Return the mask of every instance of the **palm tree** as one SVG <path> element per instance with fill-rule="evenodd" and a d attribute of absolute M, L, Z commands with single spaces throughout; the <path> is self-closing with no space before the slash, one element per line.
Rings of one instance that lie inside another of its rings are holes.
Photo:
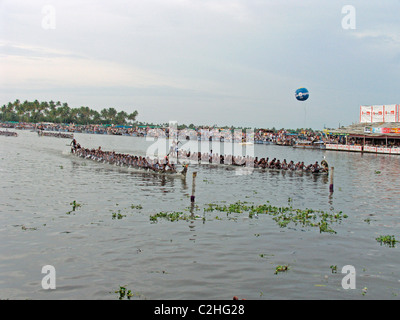
<path fill-rule="evenodd" d="M 138 114 L 138 113 L 135 109 L 135 111 L 131 113 L 128 115 L 128 119 L 132 121 L 132 123 L 135 122 L 136 118 Z"/>
<path fill-rule="evenodd" d="M 101 110 L 100 113 L 100 114 L 102 121 L 103 124 L 106 124 L 108 119 L 108 110 L 105 108 Z"/>
<path fill-rule="evenodd" d="M 101 116 L 99 112 L 95 110 L 91 109 L 90 110 L 90 115 L 91 123 L 94 124 L 99 124 L 101 121 Z"/>
<path fill-rule="evenodd" d="M 107 112 L 108 114 L 108 118 L 109 122 L 114 124 L 115 123 L 115 119 L 117 115 L 117 111 L 116 109 L 111 107 L 112 108 L 108 108 Z"/>
<path fill-rule="evenodd" d="M 124 124 L 126 123 L 126 119 L 128 116 L 128 115 L 125 111 L 121 111 L 119 112 L 118 112 L 115 118 L 115 124 L 125 125 Z"/>
<path fill-rule="evenodd" d="M 70 121 L 70 112 L 71 112 L 70 108 L 67 103 L 63 103 L 61 108 L 58 109 L 59 113 L 60 122 L 65 123 L 69 123 Z"/>
<path fill-rule="evenodd" d="M 60 123 L 70 123 L 74 122 L 78 124 L 126 124 L 128 120 L 134 122 L 138 114 L 137 110 L 129 114 L 124 111 L 118 111 L 114 108 L 104 108 L 99 112 L 88 107 L 82 106 L 79 108 L 69 108 L 68 103 L 54 102 L 53 100 L 41 102 L 34 100 L 33 102 L 25 100 L 22 104 L 17 98 L 13 103 L 9 102 L 7 105 L 3 105 L 0 109 L 0 121 L 13 121 L 36 122 L 44 121 Z"/>

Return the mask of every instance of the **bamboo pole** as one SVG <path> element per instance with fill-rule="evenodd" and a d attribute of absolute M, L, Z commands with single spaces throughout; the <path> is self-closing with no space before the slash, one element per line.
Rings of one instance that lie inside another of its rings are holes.
<path fill-rule="evenodd" d="M 331 167 L 330 182 L 329 189 L 330 193 L 333 193 L 334 191 L 334 181 L 333 183 L 334 179 L 333 180 L 334 176 L 334 167 Z"/>
<path fill-rule="evenodd" d="M 197 172 L 193 172 L 192 188 L 191 203 L 191 215 L 193 218 L 194 214 L 195 197 L 195 179 L 197 175 Z"/>
<path fill-rule="evenodd" d="M 191 202 L 193 202 L 194 204 L 195 200 L 195 179 L 197 175 L 197 172 L 193 172 L 192 188 Z"/>

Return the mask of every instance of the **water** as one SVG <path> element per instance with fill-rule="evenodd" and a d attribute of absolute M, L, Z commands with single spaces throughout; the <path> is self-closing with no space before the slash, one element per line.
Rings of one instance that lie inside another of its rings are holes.
<path fill-rule="evenodd" d="M 329 177 L 276 173 L 268 171 L 242 175 L 225 167 L 191 165 L 186 179 L 142 173 L 129 172 L 125 169 L 78 158 L 68 154 L 70 140 L 38 136 L 33 132 L 19 131 L 19 137 L 0 137 L 0 299 L 119 299 L 115 291 L 124 286 L 136 294 L 134 299 L 230 299 L 234 296 L 251 299 L 400 299 L 399 244 L 394 249 L 380 244 L 374 239 L 381 235 L 393 235 L 400 240 L 399 224 L 400 192 L 399 184 L 400 158 L 393 156 L 296 149 L 271 145 L 254 145 L 256 155 L 312 163 L 326 157 L 330 165 L 335 167 L 334 184 L 336 192 L 329 196 Z M 320 233 L 318 228 L 289 225 L 285 228 L 279 227 L 270 215 L 261 215 L 252 219 L 246 214 L 207 213 L 203 221 L 203 210 L 209 203 L 232 204 L 239 200 L 259 204 L 269 202 L 275 206 L 287 206 L 289 197 L 296 208 L 311 208 L 348 214 L 348 218 L 331 225 L 337 233 Z M 76 139 L 84 146 L 143 155 L 152 142 L 142 138 L 103 135 L 75 134 Z M 172 222 L 160 219 L 157 223 L 151 223 L 149 216 L 162 211 L 189 211 L 193 171 L 197 171 L 196 188 L 197 220 Z M 43 265 L 53 265 L 56 270 L 56 290 L 44 290 L 41 285 Z M 343 290 L 341 267 L 352 264 L 356 270 L 356 289 Z M 287 272 L 274 274 L 277 265 L 290 265 Z M 122 219 L 112 219 L 112 213 L 123 215 Z M 332 273 L 330 265 L 337 265 L 338 273 Z M 82 205 L 72 211 L 72 201 Z M 142 209 L 130 208 L 140 204 Z"/>

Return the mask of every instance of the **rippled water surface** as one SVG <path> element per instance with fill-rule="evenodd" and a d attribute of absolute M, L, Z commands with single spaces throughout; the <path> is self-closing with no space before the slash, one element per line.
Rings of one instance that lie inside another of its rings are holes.
<path fill-rule="evenodd" d="M 186 179 L 136 172 L 75 157 L 68 153 L 70 140 L 48 137 L 38 137 L 34 132 L 18 131 L 19 137 L 0 137 L 0 299 L 118 299 L 117 291 L 122 284 L 135 293 L 135 299 L 232 299 L 233 295 L 249 299 L 400 299 L 400 244 L 393 248 L 378 243 L 375 238 L 384 235 L 393 235 L 400 241 L 400 156 L 346 153 L 329 151 L 304 150 L 268 145 L 255 145 L 255 155 L 311 163 L 325 159 L 335 168 L 334 181 L 335 192 L 329 195 L 329 177 L 257 171 L 247 175 L 223 166 L 191 165 Z M 250 218 L 248 213 L 203 212 L 211 204 L 231 204 L 240 201 L 256 205 L 268 203 L 274 206 L 287 206 L 290 197 L 294 208 L 309 208 L 345 214 L 349 217 L 331 225 L 336 233 L 319 232 L 318 228 L 291 224 L 281 228 L 270 215 L 263 214 Z M 152 142 L 142 138 L 118 136 L 75 134 L 76 139 L 84 146 L 143 155 Z M 193 170 L 197 171 L 195 220 L 171 222 L 160 218 L 157 223 L 150 221 L 150 216 L 160 212 L 182 211 L 189 214 Z M 56 270 L 56 290 L 44 290 L 41 285 L 43 265 L 53 265 Z M 356 289 L 343 289 L 341 268 L 350 264 L 356 268 Z M 289 271 L 275 274 L 277 265 L 289 265 Z M 337 274 L 330 270 L 333 265 L 337 265 Z M 73 210 L 72 201 L 81 205 Z M 112 218 L 119 213 L 122 219 Z"/>

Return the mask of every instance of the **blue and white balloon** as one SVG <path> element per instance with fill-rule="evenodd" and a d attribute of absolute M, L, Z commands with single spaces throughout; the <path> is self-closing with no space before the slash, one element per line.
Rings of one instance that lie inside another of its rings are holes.
<path fill-rule="evenodd" d="M 300 88 L 295 91 L 295 96 L 297 100 L 302 101 L 306 101 L 309 97 L 309 91 L 305 88 Z"/>

